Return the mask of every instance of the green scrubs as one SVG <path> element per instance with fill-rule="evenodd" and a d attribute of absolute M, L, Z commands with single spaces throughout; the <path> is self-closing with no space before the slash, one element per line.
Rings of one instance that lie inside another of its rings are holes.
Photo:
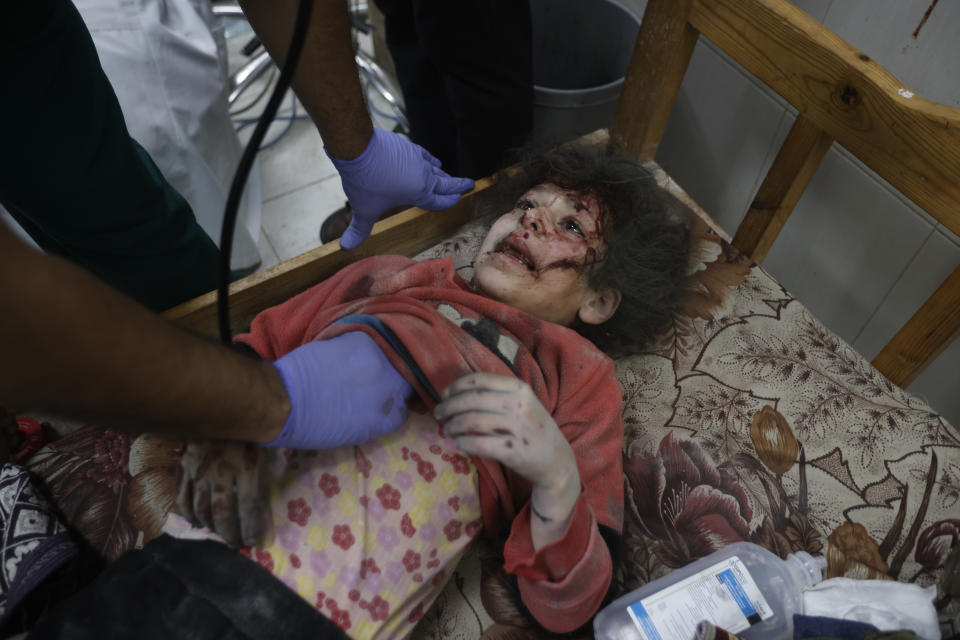
<path fill-rule="evenodd" d="M 0 3 L 0 67 L 4 75 L 4 95 L 0 96 L 0 201 L 44 250 L 67 258 L 154 310 L 162 310 L 216 288 L 218 250 L 196 221 L 190 206 L 166 181 L 145 150 L 129 136 L 118 101 L 102 69 L 92 40 L 73 4 L 67 0 L 32 0 Z"/>

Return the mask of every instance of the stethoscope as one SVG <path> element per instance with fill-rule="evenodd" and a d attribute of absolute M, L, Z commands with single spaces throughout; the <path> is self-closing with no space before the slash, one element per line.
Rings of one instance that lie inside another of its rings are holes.
<path fill-rule="evenodd" d="M 218 323 L 221 342 L 228 346 L 232 343 L 232 338 L 229 317 L 230 258 L 239 204 L 256 155 L 264 137 L 278 110 L 281 102 L 291 82 L 305 39 L 314 0 L 300 0 L 293 31 L 283 67 L 266 107 L 260 116 L 250 139 L 247 143 L 233 177 L 225 206 L 221 235 L 217 296 Z"/>

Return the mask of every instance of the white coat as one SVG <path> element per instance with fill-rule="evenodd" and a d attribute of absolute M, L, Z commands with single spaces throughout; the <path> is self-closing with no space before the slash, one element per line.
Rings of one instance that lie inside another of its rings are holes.
<path fill-rule="evenodd" d="M 189 202 L 201 226 L 219 247 L 224 204 L 242 149 L 229 115 L 226 52 L 222 29 L 217 23 L 206 0 L 73 0 L 92 35 L 102 66 L 118 97 L 130 135 L 146 149 L 169 182 Z M 251 268 L 261 261 L 258 248 L 262 201 L 258 163 L 253 166 L 239 209 L 231 262 L 232 269 Z"/>

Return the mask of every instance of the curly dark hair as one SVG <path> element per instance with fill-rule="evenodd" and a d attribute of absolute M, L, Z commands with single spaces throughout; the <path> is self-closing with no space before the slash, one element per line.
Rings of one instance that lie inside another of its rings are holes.
<path fill-rule="evenodd" d="M 571 143 L 549 151 L 535 154 L 499 175 L 483 212 L 488 214 L 496 207 L 500 215 L 528 190 L 537 184 L 551 183 L 562 188 L 596 197 L 600 204 L 606 252 L 587 270 L 588 284 L 595 289 L 612 288 L 621 292 L 622 299 L 616 313 L 601 326 L 578 323 L 571 327 L 612 356 L 644 350 L 671 321 L 689 260 L 690 240 L 686 222 L 671 198 L 667 198 L 651 172 L 613 145 Z"/>

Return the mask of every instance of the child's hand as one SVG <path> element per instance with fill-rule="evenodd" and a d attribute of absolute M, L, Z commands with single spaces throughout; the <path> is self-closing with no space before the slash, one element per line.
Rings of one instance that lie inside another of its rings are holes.
<path fill-rule="evenodd" d="M 552 418 L 526 383 L 518 379 L 483 373 L 472 373 L 460 377 L 443 391 L 441 404 L 436 407 L 434 414 L 439 421 L 447 420 L 443 432 L 464 452 L 497 460 L 533 483 L 532 506 L 535 515 L 545 522 L 563 523 L 569 516 L 581 489 L 579 474 L 573 450 Z"/>
<path fill-rule="evenodd" d="M 221 536 L 230 546 L 256 545 L 264 532 L 263 514 L 266 510 L 266 495 L 261 480 L 264 476 L 261 472 L 262 453 L 256 445 L 247 443 L 216 441 L 195 441 L 188 443 L 181 459 L 177 490 L 177 507 L 180 514 L 198 526 L 205 526 Z"/>

